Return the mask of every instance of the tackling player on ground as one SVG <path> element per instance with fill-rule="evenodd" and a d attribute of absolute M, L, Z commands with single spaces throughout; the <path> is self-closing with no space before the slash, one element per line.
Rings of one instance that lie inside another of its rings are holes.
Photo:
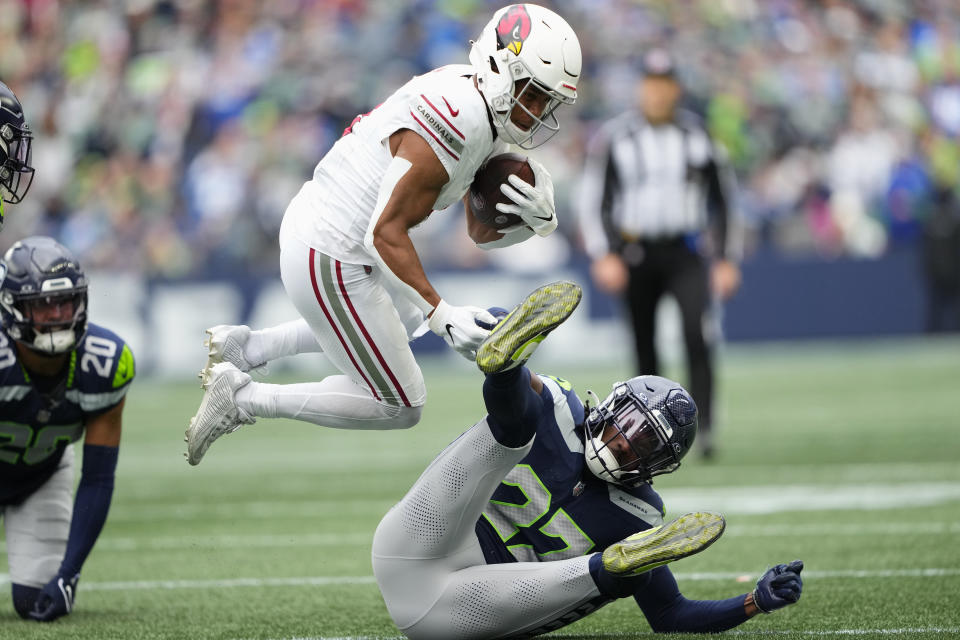
<path fill-rule="evenodd" d="M 4 203 L 15 204 L 23 199 L 30 187 L 34 173 L 31 163 L 32 134 L 25 120 L 22 105 L 6 84 L 0 81 L 0 231 L 4 222 Z"/>
<path fill-rule="evenodd" d="M 373 539 L 373 570 L 393 622 L 410 638 L 432 640 L 530 637 L 566 626 L 618 598 L 633 596 L 655 632 L 717 632 L 732 628 L 760 612 L 768 613 L 798 601 L 802 589 L 800 560 L 766 570 L 752 592 L 723 600 L 689 601 L 681 593 L 667 563 L 700 552 L 721 536 L 725 520 L 715 513 L 691 513 L 664 525 L 664 503 L 649 484 L 654 476 L 675 471 L 694 441 L 698 413 L 692 397 L 677 383 L 652 375 L 615 383 L 609 397 L 586 408 L 564 379 L 533 374 L 523 365 L 541 339 L 571 313 L 581 297 L 578 285 L 560 282 L 539 289 L 502 321 L 478 350 L 477 364 L 487 375 L 482 389 L 488 415 L 448 446 L 424 472 L 403 499 L 382 520 Z"/>
<path fill-rule="evenodd" d="M 134 376 L 134 359 L 128 346 L 116 334 L 87 320 L 87 279 L 71 252 L 51 238 L 35 236 L 14 243 L 0 262 L 0 432 L 0 513 L 5 527 L 7 555 L 14 607 L 20 617 L 49 622 L 72 611 L 80 572 L 105 522 L 112 496 L 125 397 Z M 81 479 L 74 499 L 74 442 L 84 438 Z"/>
<path fill-rule="evenodd" d="M 527 149 L 539 145 L 559 130 L 554 109 L 575 102 L 581 70 L 581 50 L 575 33 L 558 14 L 533 4 L 517 4 L 498 10 L 471 48 L 469 65 L 448 65 L 412 79 L 372 111 L 354 120 L 289 205 L 280 230 L 281 274 L 285 290 L 303 319 L 259 331 L 243 326 L 217 326 L 210 329 L 208 365 L 201 375 L 206 394 L 186 434 L 188 462 L 198 464 L 213 440 L 261 417 L 286 417 L 342 429 L 407 429 L 419 421 L 426 394 L 423 377 L 407 341 L 426 320 L 429 328 L 470 361 L 487 333 L 474 320 L 493 320 L 483 308 L 451 305 L 429 284 L 408 232 L 432 213 L 463 199 L 479 167 L 490 156 L 505 152 L 510 143 Z M 557 226 L 552 183 L 546 170 L 532 159 L 537 186 L 512 178 L 502 189 L 516 204 L 498 204 L 501 211 L 519 215 L 523 222 L 499 233 L 468 217 L 468 232 L 479 247 L 496 248 L 552 233 Z M 322 351 L 342 373 L 310 384 L 274 385 L 252 382 L 247 371 L 281 356 Z"/>

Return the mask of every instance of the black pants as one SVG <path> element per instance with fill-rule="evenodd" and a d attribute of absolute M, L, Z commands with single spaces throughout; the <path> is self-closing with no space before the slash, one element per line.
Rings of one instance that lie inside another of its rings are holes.
<path fill-rule="evenodd" d="M 681 313 L 689 376 L 688 388 L 697 405 L 699 413 L 699 429 L 703 445 L 709 445 L 709 433 L 712 425 L 713 377 L 713 325 L 710 321 L 711 300 L 707 259 L 690 249 L 682 237 L 674 240 L 651 242 L 643 242 L 628 246 L 623 254 L 629 266 L 629 279 L 626 302 L 631 319 L 634 336 L 638 371 L 642 374 L 660 375 L 660 365 L 655 346 L 655 312 L 659 301 L 665 293 L 672 294 L 678 303 Z"/>

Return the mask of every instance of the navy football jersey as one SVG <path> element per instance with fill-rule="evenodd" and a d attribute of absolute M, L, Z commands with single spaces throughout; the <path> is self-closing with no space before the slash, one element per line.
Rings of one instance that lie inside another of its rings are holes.
<path fill-rule="evenodd" d="M 13 341 L 0 328 L 0 504 L 18 504 L 44 483 L 55 471 L 66 447 L 81 438 L 87 420 L 118 405 L 127 393 L 135 372 L 133 355 L 128 345 L 114 333 L 90 322 L 87 333 L 76 349 L 69 356 L 65 377 L 54 380 L 32 379 L 30 373 L 21 365 Z"/>
<path fill-rule="evenodd" d="M 475 529 L 488 563 L 561 560 L 603 550 L 608 546 L 634 533 L 662 524 L 664 513 L 663 501 L 648 483 L 627 489 L 596 478 L 586 467 L 582 429 L 584 407 L 566 380 L 540 375 L 544 385 L 541 410 L 532 449 L 508 474 L 493 494 Z"/>

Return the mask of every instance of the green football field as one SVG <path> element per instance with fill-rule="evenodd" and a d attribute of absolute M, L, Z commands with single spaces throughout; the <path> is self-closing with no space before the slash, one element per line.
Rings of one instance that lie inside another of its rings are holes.
<path fill-rule="evenodd" d="M 656 481 L 671 516 L 699 508 L 723 511 L 729 524 L 725 535 L 706 552 L 673 564 L 682 591 L 690 598 L 723 598 L 746 592 L 766 566 L 799 558 L 805 561 L 803 598 L 798 605 L 749 621 L 732 633 L 789 638 L 826 636 L 960 638 L 960 343 L 954 339 L 727 347 L 721 366 L 717 459 L 707 465 L 693 453 L 677 473 Z M 82 574 L 75 614 L 49 626 L 19 621 L 10 605 L 5 560 L 0 565 L 0 638 L 113 639 L 344 639 L 397 637 L 372 577 L 368 552 L 375 525 L 439 450 L 482 415 L 478 374 L 462 362 L 425 363 L 429 399 L 422 424 L 405 432 L 343 432 L 284 421 L 261 421 L 217 442 L 199 467 L 189 467 L 183 458 L 183 431 L 202 394 L 196 385 L 138 379 L 128 399 L 116 492 L 108 523 Z M 581 639 L 651 637 L 648 625 L 631 598 L 616 603 L 551 636 Z M 570 379 L 579 393 L 591 387 L 602 396 L 627 370 L 565 365 L 542 371 Z"/>

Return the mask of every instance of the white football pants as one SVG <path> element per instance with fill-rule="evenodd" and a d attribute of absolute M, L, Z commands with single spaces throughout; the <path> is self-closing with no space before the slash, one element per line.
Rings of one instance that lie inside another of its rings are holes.
<path fill-rule="evenodd" d="M 422 373 L 408 344 L 408 335 L 424 321 L 422 312 L 402 296 L 391 296 L 378 268 L 341 262 L 308 246 L 294 235 L 291 225 L 283 224 L 280 234 L 282 280 L 287 293 L 303 319 L 256 333 L 259 355 L 265 361 L 306 351 L 322 351 L 342 373 L 311 383 L 280 385 L 252 382 L 241 389 L 236 398 L 239 407 L 258 417 L 284 417 L 307 421 L 324 426 L 349 429 L 391 429 L 411 427 L 418 422 L 427 395 Z M 308 329 L 313 335 L 313 343 L 306 335 Z"/>
<path fill-rule="evenodd" d="M 392 620 L 411 640 L 487 639 L 549 631 L 551 624 L 586 606 L 600 594 L 588 570 L 589 556 L 546 562 L 523 562 L 487 565 L 475 534 L 475 525 L 495 489 L 511 469 L 527 454 L 532 443 L 515 450 L 501 445 L 494 438 L 485 419 L 459 437 L 433 461 L 402 500 L 387 513 L 376 530 L 371 553 L 374 573 Z"/>
<path fill-rule="evenodd" d="M 73 506 L 74 464 L 74 446 L 69 444 L 65 449 L 57 469 L 52 476 L 21 504 L 0 507 L 0 513 L 4 521 L 10 582 L 36 588 L 43 587 L 56 575 L 65 554 Z"/>

